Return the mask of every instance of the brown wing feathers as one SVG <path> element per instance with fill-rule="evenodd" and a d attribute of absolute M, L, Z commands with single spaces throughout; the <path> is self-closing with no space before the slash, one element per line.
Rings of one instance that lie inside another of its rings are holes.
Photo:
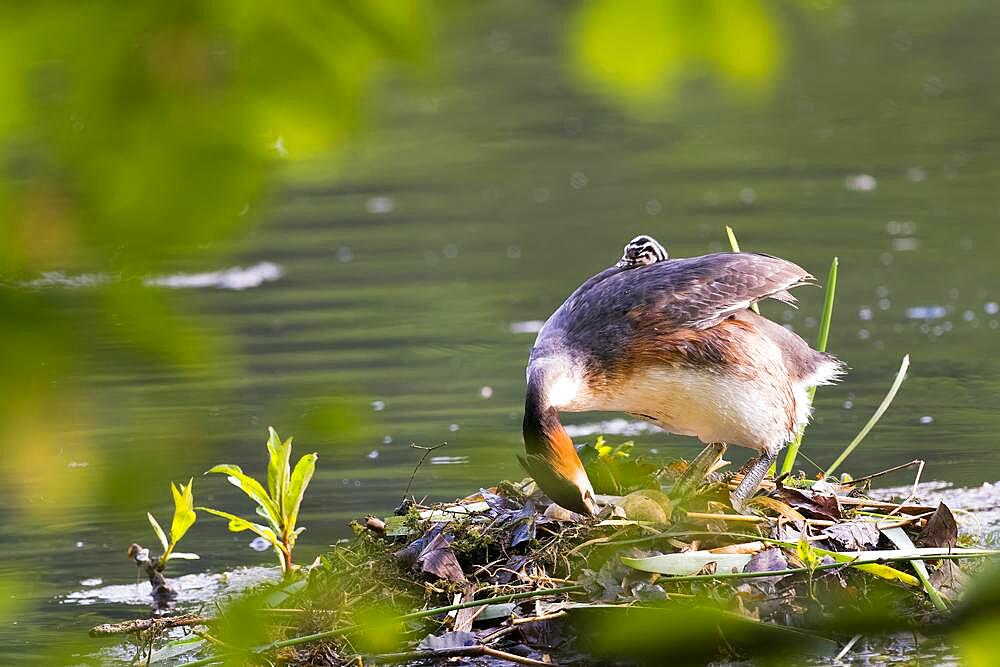
<path fill-rule="evenodd" d="M 731 315 L 747 308 L 753 303 L 765 298 L 773 298 L 793 305 L 796 300 L 787 290 L 813 281 L 812 275 L 792 263 L 769 255 L 745 253 L 724 253 L 691 259 L 686 271 L 682 271 L 670 287 L 663 290 L 651 306 L 670 319 L 676 327 L 704 329 L 714 326 Z"/>
<path fill-rule="evenodd" d="M 740 317 L 755 302 L 765 298 L 773 298 L 792 304 L 795 300 L 788 290 L 811 281 L 813 277 L 795 264 L 768 255 L 724 253 L 685 260 L 665 261 L 662 276 L 651 272 L 642 276 L 645 298 L 627 313 L 633 324 L 633 358 L 708 367 L 727 364 L 736 372 L 756 368 L 747 357 L 751 352 L 754 327 L 752 322 Z"/>

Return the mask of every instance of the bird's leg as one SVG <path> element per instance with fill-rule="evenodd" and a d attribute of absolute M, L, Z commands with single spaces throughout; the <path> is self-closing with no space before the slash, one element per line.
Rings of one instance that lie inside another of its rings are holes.
<path fill-rule="evenodd" d="M 726 443 L 709 443 L 689 465 L 687 469 L 680 475 L 671 488 L 669 495 L 675 502 L 681 502 L 694 491 L 721 457 L 725 454 L 727 447 Z"/>
<path fill-rule="evenodd" d="M 731 504 L 736 511 L 742 513 L 746 502 L 755 494 L 777 455 L 765 452 L 748 462 L 741 470 L 744 474 L 742 479 L 730 495 Z"/>

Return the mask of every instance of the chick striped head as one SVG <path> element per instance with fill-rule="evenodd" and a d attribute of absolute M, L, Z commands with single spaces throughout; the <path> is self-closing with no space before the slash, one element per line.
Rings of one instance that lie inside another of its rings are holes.
<path fill-rule="evenodd" d="M 660 243 L 648 235 L 640 235 L 631 240 L 624 248 L 623 257 L 615 264 L 620 268 L 628 269 L 651 264 L 668 259 L 668 253 Z"/>

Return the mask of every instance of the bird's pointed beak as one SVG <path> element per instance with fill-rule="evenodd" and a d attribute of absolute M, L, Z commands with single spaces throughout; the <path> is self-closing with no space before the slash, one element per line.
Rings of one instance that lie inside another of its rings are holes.
<path fill-rule="evenodd" d="M 529 451 L 521 462 L 539 487 L 553 502 L 566 509 L 582 515 L 595 515 L 601 510 L 594 497 L 594 492 L 588 475 L 567 436 L 564 442 L 555 447 L 553 442 L 532 442 L 525 438 Z"/>

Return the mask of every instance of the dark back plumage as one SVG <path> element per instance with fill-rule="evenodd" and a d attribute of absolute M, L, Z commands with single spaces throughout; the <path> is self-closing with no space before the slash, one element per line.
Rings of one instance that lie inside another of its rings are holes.
<path fill-rule="evenodd" d="M 811 281 L 812 275 L 793 263 L 770 255 L 750 253 L 717 253 L 692 258 L 672 259 L 626 270 L 608 269 L 594 276 L 578 288 L 547 321 L 537 339 L 532 358 L 555 352 L 587 352 L 602 358 L 615 355 L 635 339 L 636 328 L 655 327 L 663 336 L 677 330 L 707 330 L 762 299 L 773 298 L 789 303 L 796 302 L 788 290 Z"/>

